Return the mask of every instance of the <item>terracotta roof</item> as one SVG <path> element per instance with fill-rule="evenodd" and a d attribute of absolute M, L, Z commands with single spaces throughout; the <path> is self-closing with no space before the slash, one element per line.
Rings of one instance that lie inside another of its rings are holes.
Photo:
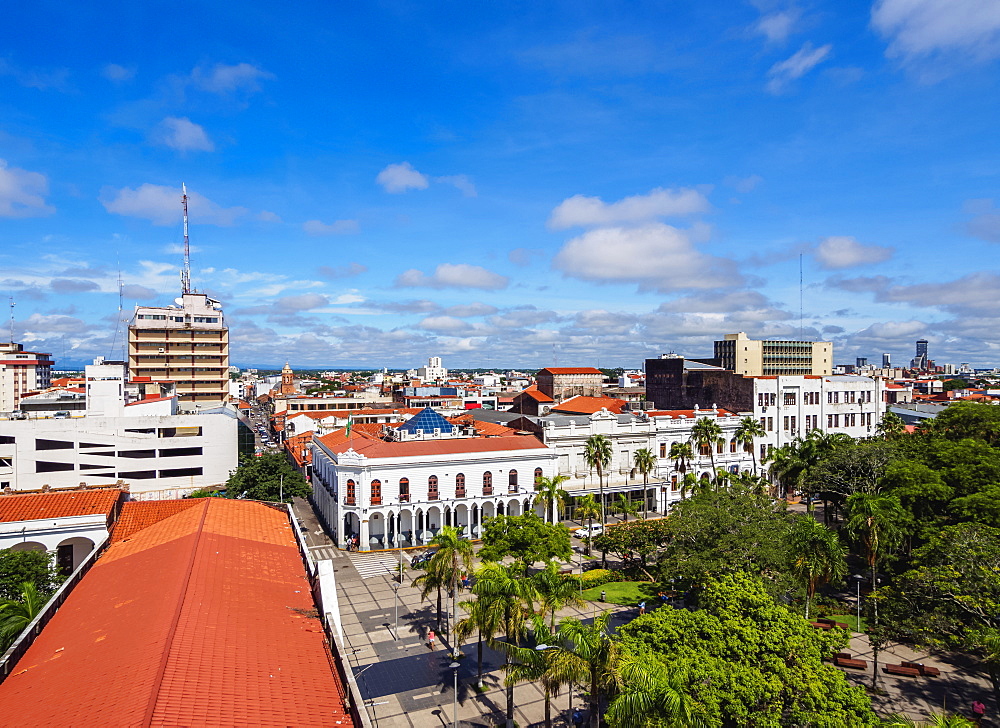
<path fill-rule="evenodd" d="M 517 430 L 498 423 L 483 421 L 474 419 L 473 414 L 466 414 L 449 418 L 450 423 L 464 425 L 471 425 L 475 428 L 476 432 L 483 436 L 499 437 L 502 436 L 512 436 L 516 434 Z"/>
<path fill-rule="evenodd" d="M 417 440 L 398 442 L 388 442 L 375 438 L 354 438 L 349 442 L 342 437 L 337 440 L 332 439 L 337 433 L 318 438 L 331 452 L 340 453 L 352 449 L 368 458 L 422 457 L 437 455 L 534 449 L 544 449 L 548 447 L 535 437 L 519 435 L 496 437 L 446 438 L 431 440 Z"/>
<path fill-rule="evenodd" d="M 283 444 L 284 448 L 300 467 L 312 462 L 312 451 L 309 446 L 312 441 L 314 432 L 309 431 L 289 438 Z"/>
<path fill-rule="evenodd" d="M 696 410 L 657 410 L 645 411 L 651 417 L 662 417 L 669 416 L 675 418 L 683 417 L 694 418 L 708 417 L 713 416 L 712 409 L 709 408 Z M 735 416 L 735 413 L 729 411 L 722 408 L 718 408 L 718 417 Z"/>
<path fill-rule="evenodd" d="M 122 493 L 120 489 L 110 488 L 97 490 L 77 490 L 71 491 L 0 496 L 0 522 L 13 522 L 98 514 L 111 515 Z"/>
<path fill-rule="evenodd" d="M 130 539 L 112 544 L 72 592 L 0 687 L 0 711 L 5 723 L 40 726 L 352 726 L 315 608 L 297 545 L 286 514 L 260 503 L 211 498 L 135 533 Z M 133 504 L 156 510 L 158 502 Z"/>
<path fill-rule="evenodd" d="M 112 543 L 128 539 L 134 534 L 166 519 L 200 504 L 202 499 L 180 499 L 172 500 L 144 501 L 140 502 L 132 501 L 124 504 L 120 515 L 111 536 Z"/>
<path fill-rule="evenodd" d="M 601 370 L 591 367 L 548 367 L 539 371 L 539 373 L 546 372 L 556 375 L 567 374 L 599 374 L 603 376 L 603 372 Z"/>
<path fill-rule="evenodd" d="M 618 414 L 622 412 L 622 407 L 626 404 L 625 400 L 607 397 L 575 396 L 551 408 L 553 412 L 564 412 L 578 414 L 592 414 L 606 408 L 611 413 Z"/>
<path fill-rule="evenodd" d="M 555 401 L 553 398 L 537 389 L 537 386 L 532 385 L 518 395 L 525 395 L 541 403 L 550 403 Z"/>

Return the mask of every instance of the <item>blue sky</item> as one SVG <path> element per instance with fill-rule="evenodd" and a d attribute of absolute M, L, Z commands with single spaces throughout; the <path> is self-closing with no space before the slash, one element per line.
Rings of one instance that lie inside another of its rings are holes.
<path fill-rule="evenodd" d="M 835 341 L 837 361 L 889 353 L 902 364 L 922 336 L 939 362 L 998 365 L 1000 202 L 1000 4 L 993 0 L 899 0 L 816 2 L 710 0 L 700 3 L 356 3 L 282 7 L 275 3 L 135 4 L 24 3 L 8 9 L 0 63 L 0 292 L 15 299 L 15 338 L 70 365 L 117 353 L 118 271 L 123 275 L 124 305 L 169 303 L 179 292 L 180 183 L 192 194 L 193 285 L 224 301 L 237 365 L 416 366 L 434 354 L 454 368 L 563 365 L 640 366 L 643 359 L 670 350 L 703 357 L 724 333 L 743 330 L 754 336 L 799 336 L 799 259 L 804 270 L 803 335 Z"/>

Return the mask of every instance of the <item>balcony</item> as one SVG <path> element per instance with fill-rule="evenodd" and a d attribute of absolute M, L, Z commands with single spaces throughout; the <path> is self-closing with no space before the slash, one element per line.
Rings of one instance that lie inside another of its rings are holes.
<path fill-rule="evenodd" d="M 353 496 L 346 496 L 345 499 L 345 505 L 350 505 L 352 506 L 356 504 L 356 498 Z"/>
<path fill-rule="evenodd" d="M 409 493 L 401 493 L 398 498 L 399 502 L 403 503 L 404 502 L 408 502 L 410 501 L 410 497 Z"/>
<path fill-rule="evenodd" d="M 374 506 L 380 505 L 382 504 L 382 500 L 381 496 L 372 496 L 370 502 L 371 505 Z"/>
<path fill-rule="evenodd" d="M 463 486 L 462 488 L 457 488 L 456 491 L 456 498 L 465 498 L 466 496 L 466 490 Z"/>
<path fill-rule="evenodd" d="M 429 491 L 428 496 L 428 500 L 438 500 L 439 498 L 439 492 L 435 490 L 436 491 Z"/>
<path fill-rule="evenodd" d="M 484 486 L 483 489 L 483 495 L 485 496 L 489 496 L 493 495 L 493 487 L 491 486 Z"/>
<path fill-rule="evenodd" d="M 519 490 L 518 486 L 509 486 L 508 490 L 508 494 L 514 494 L 519 492 Z"/>

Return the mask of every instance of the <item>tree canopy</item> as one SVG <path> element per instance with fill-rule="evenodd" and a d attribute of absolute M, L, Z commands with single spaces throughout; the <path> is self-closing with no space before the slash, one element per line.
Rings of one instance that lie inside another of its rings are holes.
<path fill-rule="evenodd" d="M 20 600 L 22 596 L 22 584 L 27 582 L 34 585 L 39 595 L 45 600 L 52 595 L 64 579 L 53 564 L 53 555 L 45 551 L 14 551 L 7 549 L 0 551 L 0 599 L 11 600 Z"/>
<path fill-rule="evenodd" d="M 478 555 L 483 561 L 499 561 L 510 555 L 525 565 L 540 561 L 547 561 L 554 558 L 564 561 L 570 560 L 572 553 L 568 528 L 558 523 L 554 524 L 546 523 L 533 512 L 518 516 L 498 516 L 485 521 L 482 538 L 483 546 Z"/>
<path fill-rule="evenodd" d="M 285 502 L 289 502 L 294 497 L 308 498 L 312 490 L 300 472 L 294 469 L 283 453 L 269 453 L 258 457 L 242 457 L 236 470 L 231 473 L 227 483 L 226 497 L 275 502 L 279 501 L 283 497 Z"/>

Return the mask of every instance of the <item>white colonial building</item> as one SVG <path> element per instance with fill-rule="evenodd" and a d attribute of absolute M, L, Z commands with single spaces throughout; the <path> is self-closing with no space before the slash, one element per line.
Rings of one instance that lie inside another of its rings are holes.
<path fill-rule="evenodd" d="M 360 550 L 419 545 L 428 542 L 444 524 L 463 528 L 466 535 L 479 536 L 484 519 L 497 515 L 520 515 L 533 507 L 535 477 L 555 475 L 556 453 L 531 434 L 519 434 L 506 428 L 496 428 L 497 434 L 488 436 L 471 424 L 453 424 L 429 408 L 402 424 L 371 425 L 367 430 L 334 433 L 313 439 L 312 472 L 315 504 L 340 546 L 357 536 Z"/>

